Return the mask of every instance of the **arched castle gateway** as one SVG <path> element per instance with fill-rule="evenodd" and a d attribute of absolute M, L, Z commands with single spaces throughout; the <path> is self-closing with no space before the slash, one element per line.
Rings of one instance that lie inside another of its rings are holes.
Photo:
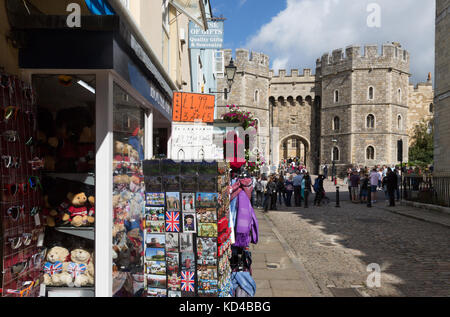
<path fill-rule="evenodd" d="M 345 49 L 334 50 L 331 55 L 327 53 L 317 60 L 315 74 L 305 68 L 301 74 L 295 68 L 288 74 L 282 68 L 276 76 L 273 70 L 269 70 L 269 56 L 242 49 L 236 50 L 235 63 L 238 69 L 232 88 L 227 100 L 220 94 L 217 103 L 219 117 L 226 112 L 226 105 L 233 104 L 239 105 L 241 109 L 252 112 L 260 123 L 258 145 L 266 159 L 277 163 L 282 159 L 290 157 L 300 157 L 312 172 L 317 173 L 320 165 L 331 164 L 334 158 L 338 170 L 343 170 L 351 165 L 372 166 L 378 164 L 397 164 L 397 141 L 401 139 L 404 145 L 404 161 L 408 161 L 408 136 L 409 128 L 419 122 L 422 117 L 431 117 L 430 106 L 433 96 L 431 81 L 419 85 L 421 89 L 411 87 L 409 80 L 409 53 L 397 44 L 384 44 L 380 49 L 373 45 L 364 46 L 364 53 L 359 46 L 350 46 Z M 218 78 L 218 88 L 221 92 L 228 87 L 225 78 Z M 224 50 L 225 66 L 229 63 L 232 56 L 232 50 Z M 409 110 L 414 101 L 414 114 Z"/>

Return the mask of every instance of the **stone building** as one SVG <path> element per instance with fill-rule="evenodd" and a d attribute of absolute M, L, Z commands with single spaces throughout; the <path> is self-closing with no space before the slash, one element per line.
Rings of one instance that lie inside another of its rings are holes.
<path fill-rule="evenodd" d="M 435 34 L 436 38 L 435 42 L 436 47 L 435 52 L 435 74 L 436 78 L 435 93 L 435 126 L 434 157 L 435 163 L 434 170 L 436 176 L 450 176 L 450 70 L 450 7 L 450 0 L 436 0 L 436 30 Z"/>
<path fill-rule="evenodd" d="M 319 172 L 319 165 L 335 163 L 339 171 L 353 165 L 371 166 L 381 164 L 397 165 L 397 141 L 401 139 L 404 145 L 403 154 L 404 162 L 408 161 L 408 127 L 414 126 L 425 113 L 430 116 L 430 106 L 433 102 L 433 92 L 429 83 L 419 85 L 415 88 L 409 84 L 410 55 L 398 43 L 382 45 L 381 52 L 378 47 L 373 45 L 365 46 L 362 54 L 360 46 L 349 46 L 345 50 L 339 49 L 333 51 L 331 55 L 327 53 L 317 60 L 315 74 L 309 69 L 304 69 L 301 75 L 296 68 L 288 74 L 282 68 L 276 76 L 274 71 L 269 69 L 269 57 L 263 54 L 251 52 L 241 49 L 236 50 L 235 63 L 238 68 L 236 76 L 227 100 L 223 95 L 218 101 L 218 117 L 226 112 L 226 105 L 235 104 L 247 111 L 251 111 L 259 121 L 259 139 L 257 146 L 268 160 L 274 163 L 289 157 L 299 157 L 315 173 Z M 225 66 L 229 63 L 232 56 L 232 50 L 224 50 Z M 225 79 L 218 79 L 218 87 L 221 92 L 228 87 Z"/>
<path fill-rule="evenodd" d="M 420 83 L 415 86 L 411 84 L 409 87 L 408 108 L 409 106 L 407 122 L 417 123 L 422 121 L 429 122 L 429 124 L 433 124 L 429 121 L 433 119 L 434 107 L 434 93 L 431 81 L 431 77 L 426 83 Z M 409 145 L 411 145 L 412 137 L 414 133 L 415 124 L 407 125 L 407 131 L 409 138 Z"/>

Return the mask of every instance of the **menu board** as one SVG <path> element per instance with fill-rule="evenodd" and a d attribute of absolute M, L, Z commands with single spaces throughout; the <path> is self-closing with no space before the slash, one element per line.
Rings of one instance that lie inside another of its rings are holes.
<path fill-rule="evenodd" d="M 199 121 L 208 123 L 212 123 L 214 121 L 214 117 L 215 95 L 198 94 L 192 93 L 175 92 L 173 99 L 173 122 L 192 122 Z"/>

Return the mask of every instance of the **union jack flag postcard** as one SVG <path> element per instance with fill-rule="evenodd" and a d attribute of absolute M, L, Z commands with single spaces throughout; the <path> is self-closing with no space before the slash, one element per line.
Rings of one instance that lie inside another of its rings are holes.
<path fill-rule="evenodd" d="M 170 211 L 172 212 L 166 212 L 166 232 L 180 232 L 180 212 L 176 212 Z"/>

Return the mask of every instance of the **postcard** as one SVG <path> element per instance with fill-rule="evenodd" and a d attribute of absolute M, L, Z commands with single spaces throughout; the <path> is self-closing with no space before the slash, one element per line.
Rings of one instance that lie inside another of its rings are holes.
<path fill-rule="evenodd" d="M 182 253 L 181 254 L 181 267 L 182 271 L 187 271 L 194 272 L 196 268 L 195 261 L 195 257 L 194 253 L 190 252 L 184 252 Z"/>
<path fill-rule="evenodd" d="M 166 195 L 166 205 L 167 211 L 181 211 L 180 198 L 180 193 L 178 192 L 167 192 Z"/>
<path fill-rule="evenodd" d="M 208 193 L 200 192 L 202 193 L 197 193 L 196 198 L 196 207 L 199 208 L 215 208 L 217 207 L 218 199 L 218 194 L 216 193 Z"/>
<path fill-rule="evenodd" d="M 170 233 L 166 233 L 166 251 L 169 252 L 178 252 L 179 250 L 179 234 L 177 233 L 168 232 Z"/>
<path fill-rule="evenodd" d="M 182 211 L 185 212 L 195 211 L 195 193 L 182 193 L 182 202 L 181 200 L 182 206 Z"/>
<path fill-rule="evenodd" d="M 165 231 L 165 221 L 146 221 L 145 228 L 146 226 L 147 232 L 148 233 L 164 233 Z"/>
<path fill-rule="evenodd" d="M 217 223 L 199 223 L 198 226 L 198 236 L 201 237 L 217 237 L 218 234 L 217 229 Z"/>
<path fill-rule="evenodd" d="M 174 211 L 170 211 L 166 212 L 166 232 L 180 232 L 180 212 Z"/>
<path fill-rule="evenodd" d="M 215 238 L 204 238 L 198 237 L 197 240 L 197 250 L 199 257 L 203 254 L 214 254 L 214 256 L 217 252 L 217 239 Z"/>
<path fill-rule="evenodd" d="M 154 248 L 164 248 L 165 246 L 165 234 L 159 234 L 151 233 L 147 233 L 145 239 L 147 246 L 147 247 Z"/>
<path fill-rule="evenodd" d="M 163 193 L 151 193 L 147 192 L 146 195 L 146 205 L 149 206 L 165 206 L 165 194 Z"/>
<path fill-rule="evenodd" d="M 195 233 L 197 232 L 196 219 L 196 213 L 194 212 L 183 212 L 183 232 L 186 233 Z"/>
<path fill-rule="evenodd" d="M 145 251 L 145 259 L 147 262 L 152 261 L 165 261 L 165 249 L 163 248 L 147 248 Z"/>
<path fill-rule="evenodd" d="M 148 221 L 158 221 L 165 220 L 165 211 L 164 207 L 145 207 L 145 220 Z"/>
<path fill-rule="evenodd" d="M 151 275 L 147 275 L 147 285 L 148 289 L 153 288 L 166 288 L 167 283 L 166 280 L 166 276 L 150 274 Z"/>
<path fill-rule="evenodd" d="M 172 272 L 172 273 L 168 275 L 168 289 L 175 291 L 180 291 L 181 289 L 181 278 L 179 274 L 175 272 Z"/>
<path fill-rule="evenodd" d="M 197 219 L 198 223 L 213 223 L 217 222 L 217 212 L 215 208 L 197 208 Z"/>
<path fill-rule="evenodd" d="M 147 290 L 147 297 L 167 297 L 167 290 L 165 289 L 154 288 L 150 288 L 148 289 Z"/>
<path fill-rule="evenodd" d="M 193 252 L 193 234 L 191 233 L 181 233 L 180 236 L 180 251 L 183 252 Z"/>
<path fill-rule="evenodd" d="M 180 191 L 180 176 L 170 176 L 164 175 L 163 178 L 163 186 L 165 191 Z"/>
<path fill-rule="evenodd" d="M 181 291 L 173 291 L 169 290 L 168 293 L 168 297 L 181 297 Z"/>
<path fill-rule="evenodd" d="M 145 263 L 147 269 L 146 272 L 147 274 L 166 275 L 166 262 L 164 261 L 149 261 Z"/>

